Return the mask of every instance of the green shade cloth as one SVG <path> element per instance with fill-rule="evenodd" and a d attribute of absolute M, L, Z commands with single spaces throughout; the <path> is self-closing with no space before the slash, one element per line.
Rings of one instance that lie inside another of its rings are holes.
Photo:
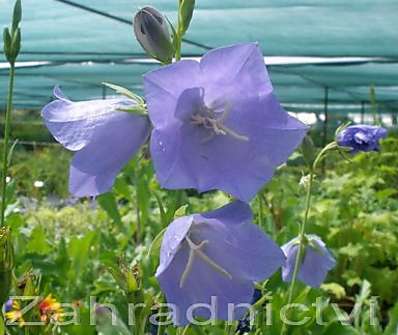
<path fill-rule="evenodd" d="M 197 7 L 192 24 L 186 38 L 194 43 L 183 43 L 184 54 L 201 56 L 206 50 L 195 43 L 215 47 L 239 42 L 258 41 L 263 50 L 265 56 L 370 57 L 383 58 L 361 63 L 346 62 L 341 64 L 315 65 L 275 65 L 269 67 L 272 80 L 279 99 L 286 104 L 312 105 L 312 107 L 295 107 L 296 111 L 320 110 L 316 106 L 323 103 L 325 87 L 329 88 L 330 110 L 338 110 L 341 104 L 355 104 L 360 112 L 362 102 L 369 102 L 369 87 L 374 85 L 380 108 L 387 112 L 397 112 L 398 90 L 398 29 L 398 0 L 367 1 L 317 0 L 249 0 L 197 0 Z M 112 94 L 111 89 L 104 90 L 100 82 L 107 81 L 128 87 L 142 94 L 142 74 L 159 65 L 130 63 L 126 64 L 126 60 L 146 57 L 134 38 L 131 25 L 119 21 L 131 21 L 134 11 L 147 4 L 152 5 L 163 11 L 174 22 L 176 15 L 176 0 L 141 1 L 133 0 L 73 0 L 79 4 L 115 16 L 117 19 L 106 17 L 54 0 L 23 0 L 23 43 L 20 61 L 47 61 L 52 63 L 45 66 L 17 69 L 15 105 L 22 108 L 39 108 L 50 100 L 53 86 L 59 84 L 68 96 L 76 100 L 99 97 Z M 0 0 L 0 23 L 2 27 L 9 24 L 13 0 Z M 0 97 L 6 97 L 7 69 L 0 69 Z"/>

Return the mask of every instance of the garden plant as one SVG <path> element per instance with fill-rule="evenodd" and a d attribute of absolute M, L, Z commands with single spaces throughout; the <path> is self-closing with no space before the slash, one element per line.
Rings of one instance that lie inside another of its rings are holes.
<path fill-rule="evenodd" d="M 210 50 L 198 60 L 183 58 L 182 41 L 194 16 L 195 0 L 178 0 L 178 22 L 173 23 L 157 9 L 146 5 L 135 14 L 132 27 L 137 40 L 148 55 L 160 63 L 158 69 L 143 74 L 144 96 L 113 83 L 102 83 L 115 92 L 111 98 L 76 102 L 57 86 L 53 90 L 54 99 L 42 108 L 41 115 L 44 123 L 60 146 L 31 154 L 16 150 L 17 141 L 11 142 L 14 79 L 19 77 L 15 65 L 23 40 L 21 36 L 22 4 L 17 0 L 10 27 L 4 30 L 4 53 L 10 65 L 9 86 L 2 153 L 0 227 L 0 334 L 132 334 L 137 335 L 242 334 L 313 334 L 325 335 L 356 334 L 393 335 L 398 329 L 398 306 L 394 294 L 398 289 L 398 169 L 398 138 L 378 121 L 373 125 L 342 123 L 336 130 L 333 141 L 320 148 L 313 144 L 310 127 L 286 112 L 278 100 L 259 44 L 249 41 Z M 70 159 L 69 178 L 66 182 L 67 164 Z M 60 196 L 51 202 L 50 193 Z"/>

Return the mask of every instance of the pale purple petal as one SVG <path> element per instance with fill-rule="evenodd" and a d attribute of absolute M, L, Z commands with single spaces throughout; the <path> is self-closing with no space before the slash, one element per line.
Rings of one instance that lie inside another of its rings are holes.
<path fill-rule="evenodd" d="M 195 216 L 195 222 L 206 222 L 195 230 L 195 227 L 192 228 L 193 234 L 200 240 L 208 240 L 209 244 L 206 250 L 207 255 L 217 262 L 222 264 L 232 275 L 253 281 L 260 281 L 269 277 L 281 267 L 285 260 L 284 254 L 278 245 L 273 241 L 256 225 L 252 224 L 252 217 L 250 208 L 245 202 L 237 201 L 218 210 L 200 215 Z"/>
<path fill-rule="evenodd" d="M 46 105 L 42 111 L 42 116 L 47 127 L 56 140 L 64 146 L 67 150 L 77 151 L 82 149 L 90 142 L 96 131 L 107 123 L 110 118 L 118 113 L 118 109 L 134 104 L 134 102 L 126 98 L 122 98 L 102 100 L 93 100 L 78 102 L 72 102 L 65 97 L 57 86 L 54 90 L 54 94 L 58 99 Z"/>
<path fill-rule="evenodd" d="M 177 326 L 184 326 L 189 323 L 186 316 L 188 308 L 194 304 L 210 304 L 212 297 L 215 297 L 217 304 L 215 319 L 227 320 L 228 316 L 228 303 L 237 304 L 245 303 L 250 304 L 254 291 L 254 286 L 253 282 L 236 278 L 230 279 L 217 272 L 210 269 L 208 265 L 199 258 L 194 259 L 193 270 L 182 288 L 178 285 L 188 259 L 188 251 L 185 245 L 177 254 L 173 262 L 161 274 L 157 275 L 158 280 L 162 290 L 166 294 L 167 303 L 177 305 L 177 320 L 173 320 Z M 193 316 L 209 318 L 208 313 L 202 309 L 196 309 Z M 237 320 L 243 317 L 247 310 L 241 309 L 236 309 L 234 319 Z"/>
<path fill-rule="evenodd" d="M 72 161 L 70 169 L 69 189 L 71 193 L 78 197 L 89 196 L 95 196 L 106 192 L 110 190 L 117 175 L 124 165 L 128 163 L 147 139 L 149 134 L 149 124 L 147 119 L 143 117 L 124 112 L 119 112 L 106 122 L 105 126 L 98 129 L 88 145 L 76 153 Z"/>
<path fill-rule="evenodd" d="M 200 62 L 201 73 L 204 84 L 208 88 L 209 99 L 213 99 L 222 96 L 218 93 L 225 95 L 225 90 L 219 91 L 216 88 L 222 85 L 227 86 L 232 85 L 234 89 L 240 96 L 245 95 L 260 95 L 272 93 L 273 88 L 267 70 L 264 64 L 264 59 L 261 51 L 257 43 L 244 43 L 216 49 L 210 51 L 204 55 Z"/>
<path fill-rule="evenodd" d="M 177 63 L 163 67 L 157 70 L 152 71 L 144 75 L 144 85 L 145 95 L 148 107 L 151 112 L 149 114 L 151 121 L 155 127 L 162 127 L 170 122 L 174 119 L 175 110 L 178 98 L 185 89 L 198 86 L 199 70 L 199 63 L 192 60 L 184 60 Z"/>
<path fill-rule="evenodd" d="M 197 214 L 178 219 L 171 223 L 166 232 L 162 244 L 160 262 L 156 275 L 169 303 L 177 305 L 179 310 L 179 315 L 175 322 L 179 325 L 184 325 L 188 323 L 186 316 L 187 308 L 193 304 L 202 303 L 210 304 L 212 296 L 216 297 L 217 305 L 217 314 L 213 317 L 224 320 L 228 319 L 228 304 L 250 303 L 254 292 L 254 281 L 259 281 L 269 277 L 283 264 L 284 257 L 280 248 L 272 241 L 255 225 L 251 222 L 252 214 L 249 206 L 242 202 L 236 201 L 217 210 L 202 214 Z M 206 241 L 202 250 L 204 254 L 230 275 L 228 276 L 216 270 L 198 256 L 194 257 L 191 270 L 182 286 L 180 282 L 187 265 L 190 248 L 185 240 L 188 236 L 197 245 Z M 240 319 L 248 310 L 236 308 L 234 319 Z M 211 316 L 202 309 L 197 311 L 195 315 L 207 318 Z"/>

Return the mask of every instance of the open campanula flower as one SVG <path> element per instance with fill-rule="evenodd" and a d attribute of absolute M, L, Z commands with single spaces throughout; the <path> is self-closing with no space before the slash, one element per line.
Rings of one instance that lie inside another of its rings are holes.
<path fill-rule="evenodd" d="M 355 126 L 350 126 L 342 130 L 337 136 L 337 142 L 340 146 L 352 148 L 352 153 L 355 153 L 359 151 L 379 151 L 379 141 L 387 136 L 387 130 L 383 127 L 367 125 L 353 125 Z"/>
<path fill-rule="evenodd" d="M 212 296 L 216 303 L 216 313 L 212 317 L 207 309 L 198 308 L 192 311 L 193 317 L 213 318 L 217 319 L 228 320 L 228 304 L 251 303 L 254 291 L 254 281 L 259 281 L 269 277 L 283 264 L 284 257 L 280 248 L 252 222 L 252 214 L 250 208 L 245 202 L 236 201 L 215 211 L 178 218 L 170 224 L 165 233 L 161 247 L 160 262 L 156 275 L 169 303 L 178 307 L 174 321 L 177 325 L 185 325 L 190 322 L 189 308 L 195 304 L 211 304 Z M 231 317 L 235 320 L 241 319 L 248 310 L 244 308 L 236 308 Z"/>
<path fill-rule="evenodd" d="M 42 111 L 42 115 L 48 128 L 56 140 L 69 150 L 76 152 L 71 164 L 69 186 L 71 193 L 77 196 L 94 196 L 108 191 L 112 186 L 117 174 L 139 149 L 148 138 L 150 126 L 149 121 L 145 116 L 119 111 L 137 104 L 132 100 L 124 97 L 102 100 L 93 100 L 78 102 L 73 102 L 64 96 L 59 88 L 55 88 L 54 93 L 56 100 L 46 105 Z"/>
<path fill-rule="evenodd" d="M 317 235 L 306 235 L 307 242 L 305 247 L 304 256 L 299 270 L 298 279 L 312 287 L 319 287 L 324 281 L 329 270 L 330 270 L 334 267 L 336 262 L 330 252 L 326 247 L 323 241 Z M 298 237 L 283 245 L 282 249 L 287 259 L 282 269 L 282 277 L 284 281 L 290 281 L 292 277 L 299 248 L 299 239 Z"/>
<path fill-rule="evenodd" d="M 204 55 L 200 62 L 192 60 L 183 60 L 148 73 L 144 77 L 144 86 L 149 115 L 154 127 L 151 138 L 151 153 L 159 182 L 163 187 L 171 189 L 194 188 L 202 192 L 215 189 L 223 190 L 244 201 L 250 200 L 265 183 L 270 180 L 276 167 L 286 161 L 288 157 L 300 143 L 307 130 L 306 126 L 285 112 L 274 95 L 272 85 L 266 70 L 262 54 L 257 44 L 250 43 L 230 46 L 213 50 Z"/>

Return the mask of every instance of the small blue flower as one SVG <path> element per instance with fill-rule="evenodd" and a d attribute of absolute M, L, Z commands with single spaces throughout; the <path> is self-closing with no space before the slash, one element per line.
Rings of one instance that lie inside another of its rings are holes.
<path fill-rule="evenodd" d="M 4 306 L 4 309 L 5 313 L 10 312 L 13 308 L 13 301 L 14 300 L 11 299 L 7 300 L 7 301 Z"/>
<path fill-rule="evenodd" d="M 352 154 L 360 151 L 368 152 L 369 151 L 379 151 L 379 141 L 387 136 L 387 130 L 382 127 L 366 125 L 353 125 L 355 126 L 350 126 L 342 130 L 337 136 L 337 142 L 340 146 L 352 148 Z"/>
<path fill-rule="evenodd" d="M 211 305 L 211 301 L 216 297 L 216 319 L 228 320 L 228 304 L 250 304 L 253 298 L 254 290 L 254 282 L 263 280 L 271 276 L 284 262 L 284 255 L 280 248 L 252 222 L 252 212 L 248 205 L 240 201 L 236 201 L 215 211 L 178 218 L 170 224 L 164 236 L 161 249 L 160 262 L 156 275 L 169 304 L 174 304 L 177 308 L 174 321 L 176 325 L 185 325 L 192 321 L 187 318 L 187 311 L 190 306 L 199 303 Z M 193 317 L 211 318 L 207 310 L 198 308 L 194 310 Z M 232 317 L 235 321 L 241 319 L 248 310 L 244 308 L 236 308 Z"/>
<path fill-rule="evenodd" d="M 302 263 L 299 270 L 298 279 L 312 287 L 319 287 L 324 281 L 329 270 L 330 270 L 334 267 L 336 262 L 330 252 L 326 247 L 323 241 L 317 235 L 306 235 L 307 242 Z M 282 277 L 285 282 L 291 281 L 299 248 L 299 238 L 295 238 L 281 247 L 287 259 L 282 269 Z"/>

